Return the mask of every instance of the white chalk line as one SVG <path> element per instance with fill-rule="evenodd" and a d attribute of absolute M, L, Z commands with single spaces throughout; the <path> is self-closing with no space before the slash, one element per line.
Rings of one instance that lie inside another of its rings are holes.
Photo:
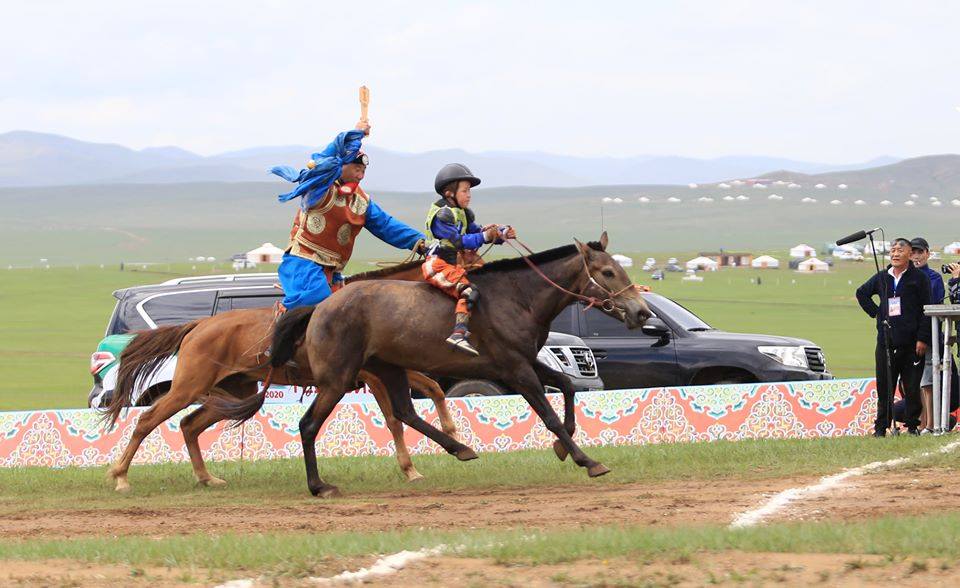
<path fill-rule="evenodd" d="M 737 515 L 728 527 L 733 529 L 753 526 L 762 522 L 771 515 L 796 501 L 812 497 L 839 487 L 848 479 L 862 475 L 875 470 L 898 466 L 911 461 L 924 458 L 939 453 L 948 453 L 960 446 L 960 440 L 946 444 L 935 451 L 929 451 L 910 457 L 902 457 L 885 461 L 868 463 L 862 466 L 845 470 L 839 473 L 821 478 L 818 483 L 803 487 L 787 489 L 775 495 L 758 508 L 747 511 Z"/>
<path fill-rule="evenodd" d="M 349 583 L 362 582 L 374 578 L 393 574 L 401 570 L 412 562 L 441 554 L 446 548 L 442 545 L 437 547 L 415 551 L 404 551 L 380 558 L 370 568 L 362 568 L 356 571 L 346 571 L 329 578 L 310 578 L 308 579 L 320 584 Z"/>
<path fill-rule="evenodd" d="M 391 575 L 403 569 L 409 564 L 416 561 L 441 554 L 446 550 L 446 546 L 442 545 L 432 548 L 427 548 L 416 551 L 404 551 L 378 558 L 371 567 L 353 571 L 345 571 L 329 578 L 319 577 L 311 577 L 306 580 L 322 585 L 326 585 L 342 583 L 361 583 L 379 577 Z M 215 588 L 251 588 L 257 584 L 255 579 L 239 579 L 220 584 Z"/>

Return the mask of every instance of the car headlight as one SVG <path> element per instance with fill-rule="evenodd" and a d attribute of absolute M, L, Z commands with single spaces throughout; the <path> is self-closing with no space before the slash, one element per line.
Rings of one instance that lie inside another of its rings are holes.
<path fill-rule="evenodd" d="M 758 346 L 758 351 L 784 365 L 794 367 L 805 368 L 809 367 L 806 356 L 805 349 L 801 346 Z"/>

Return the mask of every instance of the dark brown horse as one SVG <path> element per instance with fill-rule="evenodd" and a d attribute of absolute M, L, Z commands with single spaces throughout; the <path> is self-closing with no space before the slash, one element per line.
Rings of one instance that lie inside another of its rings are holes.
<path fill-rule="evenodd" d="M 417 417 L 407 391 L 406 368 L 444 376 L 493 380 L 524 397 L 559 441 L 554 445 L 561 459 L 568 454 L 594 478 L 610 471 L 589 457 L 573 442 L 572 389 L 565 424 L 560 421 L 545 397 L 543 382 L 567 380 L 537 361 L 537 353 L 545 341 L 552 320 L 576 298 L 592 295 L 604 298 L 603 310 L 622 318 L 631 329 L 641 326 L 651 313 L 621 267 L 606 251 L 607 239 L 605 232 L 598 243 L 569 245 L 521 258 L 491 262 L 469 275 L 482 293 L 473 318 L 471 341 L 481 352 L 479 357 L 467 357 L 444 343 L 454 301 L 428 284 L 385 280 L 350 284 L 315 309 L 295 309 L 280 320 L 274 333 L 272 361 L 281 366 L 292 354 L 307 354 L 317 392 L 313 405 L 299 422 L 309 488 L 314 495 L 333 496 L 339 491 L 319 478 L 314 443 L 320 427 L 361 369 L 374 373 L 388 389 L 394 413 L 402 422 L 425 434 L 460 459 L 470 458 L 474 452 Z M 216 402 L 213 408 L 229 418 L 241 420 L 254 416 L 265 398 L 260 394 L 239 402 Z"/>
<path fill-rule="evenodd" d="M 137 381 L 146 379 L 175 353 L 179 357 L 170 390 L 157 398 L 151 407 L 142 414 L 124 452 L 108 473 L 116 482 L 116 490 L 123 492 L 130 489 L 127 473 L 138 448 L 147 435 L 171 416 L 193 404 L 217 396 L 239 399 L 256 395 L 258 381 L 265 380 L 270 367 L 265 353 L 275 322 L 275 311 L 269 308 L 232 311 L 186 324 L 139 332 L 122 354 L 116 387 L 110 403 L 105 410 L 105 418 L 113 425 L 124 408 L 132 403 Z M 210 474 L 206 468 L 199 446 L 199 435 L 222 418 L 205 404 L 181 419 L 180 426 L 198 483 L 209 486 L 222 485 L 226 482 Z M 358 378 L 368 385 L 378 402 L 394 441 L 398 462 L 407 479 L 412 481 L 422 477 L 414 467 L 404 441 L 402 424 L 394 417 L 385 387 L 372 373 L 362 372 Z M 444 431 L 451 436 L 456 434 L 455 424 L 446 407 L 444 394 L 436 382 L 420 373 L 410 372 L 407 376 L 412 387 L 433 400 Z M 313 380 L 306 355 L 297 358 L 299 367 L 281 366 L 273 370 L 271 381 L 275 384 L 309 386 Z M 386 278 L 394 280 L 422 280 L 419 261 L 350 277 L 348 283 Z"/>

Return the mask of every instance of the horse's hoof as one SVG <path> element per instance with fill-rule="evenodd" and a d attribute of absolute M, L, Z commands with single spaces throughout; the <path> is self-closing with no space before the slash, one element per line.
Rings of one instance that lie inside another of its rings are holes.
<path fill-rule="evenodd" d="M 225 480 L 215 477 L 211 476 L 210 478 L 204 480 L 200 480 L 197 484 L 207 487 L 221 487 L 227 485 L 227 483 Z"/>
<path fill-rule="evenodd" d="M 553 443 L 553 448 L 556 455 L 561 461 L 565 461 L 569 454 L 567 450 L 559 440 L 555 440 Z"/>
<path fill-rule="evenodd" d="M 116 485 L 115 490 L 116 492 L 125 494 L 130 492 L 131 488 L 130 484 L 126 480 L 118 479 Z"/>
<path fill-rule="evenodd" d="M 588 475 L 592 478 L 602 476 L 612 471 L 601 463 L 596 464 L 588 468 Z"/>
<path fill-rule="evenodd" d="M 465 447 L 465 448 L 458 451 L 455 455 L 456 458 L 461 461 L 467 461 L 477 459 L 478 455 L 469 447 Z"/>
<path fill-rule="evenodd" d="M 318 494 L 315 494 L 317 497 L 326 499 L 329 498 L 337 498 L 342 496 L 342 494 L 338 488 L 334 486 L 328 486 L 321 489 Z"/>
<path fill-rule="evenodd" d="M 408 482 L 416 482 L 420 480 L 424 479 L 424 476 L 414 469 L 412 469 L 405 473 Z"/>

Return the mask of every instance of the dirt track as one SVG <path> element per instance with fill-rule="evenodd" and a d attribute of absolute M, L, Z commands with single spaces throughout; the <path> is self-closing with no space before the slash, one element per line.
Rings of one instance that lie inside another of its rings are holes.
<path fill-rule="evenodd" d="M 818 478 L 785 478 L 745 482 L 735 479 L 704 482 L 673 482 L 642 485 L 577 486 L 543 489 L 507 488 L 477 492 L 412 492 L 357 496 L 334 500 L 306 500 L 265 507 L 243 506 L 191 508 L 125 508 L 33 511 L 0 518 L 0 538 L 52 538 L 124 535 L 166 536 L 192 533 L 298 531 L 318 532 L 414 529 L 557 528 L 607 524 L 662 526 L 729 523 L 737 513 L 757 507 L 779 491 L 816 482 Z M 579 561 L 547 565 L 505 565 L 489 560 L 439 556 L 415 562 L 392 576 L 372 580 L 373 585 L 488 585 L 511 586 L 629 585 L 697 586 L 712 583 L 724 585 L 873 585 L 892 581 L 903 586 L 960 581 L 960 566 L 946 561 L 837 554 L 697 553 L 679 560 L 653 556 Z M 896 514 L 923 514 L 939 509 L 960 509 L 960 486 L 950 483 L 956 472 L 939 469 L 873 472 L 823 495 L 796 502 L 767 520 L 863 520 L 885 514 L 885 506 L 896 505 Z M 216 585 L 226 581 L 249 578 L 255 586 L 268 586 L 279 579 L 250 573 L 57 561 L 5 562 L 0 571 L 0 584 L 107 586 L 138 586 Z M 314 569 L 314 573 L 325 577 L 371 565 L 377 556 L 331 559 Z M 317 585 L 312 579 L 281 577 L 281 585 Z"/>
<path fill-rule="evenodd" d="M 158 536 L 219 532 L 261 533 L 275 531 L 329 532 L 416 529 L 531 528 L 558 528 L 591 525 L 643 525 L 726 524 L 738 513 L 755 507 L 780 490 L 814 483 L 817 478 L 786 478 L 746 482 L 737 479 L 621 485 L 538 488 L 507 488 L 478 491 L 413 492 L 354 496 L 333 500 L 312 499 L 278 505 L 156 508 L 136 507 L 31 511 L 0 516 L 0 538 L 136 535 Z M 896 505 L 896 514 L 920 514 L 939 509 L 960 509 L 960 485 L 949 482 L 955 473 L 942 470 L 891 471 L 865 475 L 836 490 L 792 504 L 766 522 L 790 520 L 862 520 L 883 514 L 890 505 Z"/>
<path fill-rule="evenodd" d="M 809 482 L 805 479 L 766 480 L 749 482 L 729 480 L 620 485 L 555 487 L 551 488 L 510 488 L 464 492 L 447 491 L 367 495 L 331 500 L 316 499 L 285 505 L 154 509 L 148 506 L 111 509 L 81 509 L 34 511 L 0 517 L 0 537 L 71 537 L 117 535 L 141 535 L 156 536 L 233 531 L 251 533 L 278 531 L 307 531 L 312 532 L 394 530 L 409 528 L 444 529 L 499 528 L 551 528 L 605 524 L 658 525 L 721 523 L 761 500 L 765 493 Z"/>
<path fill-rule="evenodd" d="M 907 558 L 903 559 L 845 554 L 814 554 L 725 552 L 721 553 L 700 553 L 684 558 L 615 558 L 608 560 L 591 559 L 557 564 L 536 565 L 499 564 L 491 560 L 441 557 L 417 561 L 394 575 L 364 580 L 364 586 L 509 586 L 538 587 L 561 586 L 702 586 L 706 585 L 751 586 L 765 585 L 788 586 L 871 586 L 882 585 L 911 586 L 954 585 L 960 581 L 960 569 L 955 562 Z M 162 587 L 203 585 L 212 586 L 250 579 L 250 588 L 264 588 L 275 585 L 310 587 L 330 584 L 318 583 L 315 578 L 262 577 L 245 573 L 81 563 L 60 560 L 29 562 L 6 562 L 0 572 L 0 583 L 5 585 Z M 366 561 L 330 562 L 326 578 L 336 575 L 345 564 L 350 569 L 371 564 L 372 557 Z"/>

